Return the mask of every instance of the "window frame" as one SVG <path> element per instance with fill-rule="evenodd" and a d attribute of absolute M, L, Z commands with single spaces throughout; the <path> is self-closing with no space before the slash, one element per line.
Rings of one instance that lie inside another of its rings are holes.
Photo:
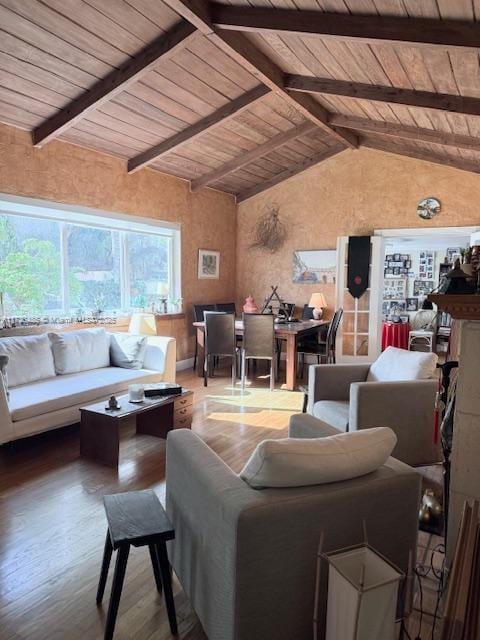
<path fill-rule="evenodd" d="M 181 288 L 181 226 L 177 223 L 162 221 L 119 213 L 110 212 L 78 206 L 74 206 L 30 198 L 21 197 L 0 193 L 0 215 L 11 215 L 55 221 L 59 224 L 60 236 L 61 271 L 61 292 L 62 308 L 61 313 L 66 314 L 72 313 L 69 303 L 67 233 L 68 224 L 118 232 L 120 243 L 120 313 L 131 313 L 130 270 L 128 255 L 128 233 L 137 233 L 168 238 L 168 270 L 170 286 L 169 298 L 182 301 Z"/>

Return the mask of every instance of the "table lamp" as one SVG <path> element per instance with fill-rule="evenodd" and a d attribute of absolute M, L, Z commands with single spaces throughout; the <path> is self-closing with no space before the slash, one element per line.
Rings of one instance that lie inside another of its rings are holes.
<path fill-rule="evenodd" d="M 128 332 L 133 334 L 150 335 L 157 335 L 155 317 L 153 313 L 145 313 L 139 312 L 132 314 L 129 326 Z"/>
<path fill-rule="evenodd" d="M 324 294 L 319 292 L 311 294 L 310 302 L 308 306 L 313 308 L 313 316 L 315 320 L 320 320 L 323 315 L 323 311 L 327 306 Z"/>

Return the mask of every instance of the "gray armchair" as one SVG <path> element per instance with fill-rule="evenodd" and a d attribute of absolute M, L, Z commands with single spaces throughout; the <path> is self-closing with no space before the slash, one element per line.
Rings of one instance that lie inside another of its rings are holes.
<path fill-rule="evenodd" d="M 396 433 L 398 442 L 392 454 L 396 458 L 412 466 L 431 464 L 441 460 L 440 443 L 434 443 L 434 418 L 435 400 L 438 383 L 436 379 L 389 381 L 367 381 L 370 365 L 366 364 L 337 364 L 335 365 L 311 365 L 309 371 L 308 399 L 307 412 L 313 416 L 342 431 L 351 431 L 373 427 L 388 426 Z"/>
<path fill-rule="evenodd" d="M 228 467 L 201 439 L 189 430 L 175 430 L 167 437 L 166 507 L 175 529 L 175 540 L 169 543 L 169 555 L 175 572 L 210 640 L 311 640 L 314 603 L 316 556 L 320 533 L 325 532 L 325 551 L 362 542 L 362 520 L 366 520 L 369 543 L 406 572 L 410 553 L 415 557 L 418 509 L 420 497 L 420 476 L 408 466 L 392 458 L 373 473 L 347 481 L 308 487 L 254 490 Z M 293 416 L 290 434 L 296 437 L 309 437 L 304 423 L 297 425 Z M 316 436 L 337 433 L 326 425 L 319 435 L 319 421 L 315 420 Z M 321 612 L 325 613 L 325 589 L 322 589 Z"/>

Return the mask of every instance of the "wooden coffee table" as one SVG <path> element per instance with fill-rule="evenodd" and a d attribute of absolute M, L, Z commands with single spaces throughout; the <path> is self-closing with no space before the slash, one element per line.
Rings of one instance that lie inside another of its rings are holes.
<path fill-rule="evenodd" d="M 89 458 L 113 467 L 118 467 L 119 455 L 120 427 L 125 423 L 136 423 L 136 433 L 146 434 L 162 438 L 166 438 L 169 431 L 178 428 L 191 428 L 193 409 L 193 392 L 189 390 L 183 390 L 182 394 L 172 396 L 147 398 L 141 403 L 130 403 L 126 394 L 117 398 L 120 409 L 114 411 L 106 409 L 108 401 L 103 401 L 80 408 L 81 415 L 80 436 L 80 452 L 82 457 Z"/>

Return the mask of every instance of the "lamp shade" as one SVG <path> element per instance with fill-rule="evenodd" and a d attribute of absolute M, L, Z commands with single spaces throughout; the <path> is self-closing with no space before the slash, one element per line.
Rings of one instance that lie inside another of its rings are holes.
<path fill-rule="evenodd" d="M 327 305 L 324 294 L 319 292 L 317 293 L 313 293 L 311 296 L 310 301 L 308 306 L 311 307 L 319 309 L 323 309 L 327 307 Z"/>
<path fill-rule="evenodd" d="M 326 640 L 393 640 L 395 636 L 395 622 L 399 582 L 405 576 L 367 545 L 328 555 L 329 566 L 327 611 Z"/>
<path fill-rule="evenodd" d="M 147 335 L 157 335 L 155 317 L 153 313 L 143 313 L 133 313 L 131 318 L 128 331 L 129 333 Z"/>

